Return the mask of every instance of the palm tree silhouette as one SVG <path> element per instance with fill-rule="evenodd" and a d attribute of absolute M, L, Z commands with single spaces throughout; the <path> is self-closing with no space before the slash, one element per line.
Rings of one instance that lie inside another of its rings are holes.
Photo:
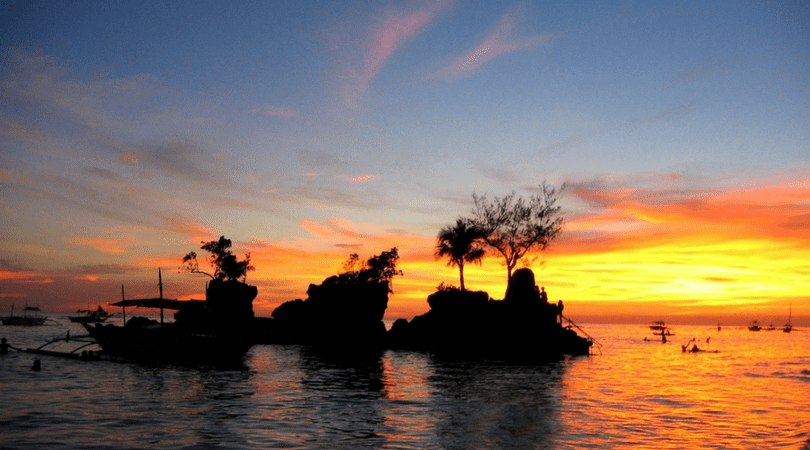
<path fill-rule="evenodd" d="M 436 257 L 449 257 L 448 266 L 458 266 L 460 273 L 460 286 L 462 291 L 465 291 L 464 274 L 464 267 L 465 263 L 480 263 L 486 252 L 483 247 L 483 234 L 482 230 L 465 220 L 458 218 L 455 224 L 446 226 L 441 229 L 437 238 Z"/>

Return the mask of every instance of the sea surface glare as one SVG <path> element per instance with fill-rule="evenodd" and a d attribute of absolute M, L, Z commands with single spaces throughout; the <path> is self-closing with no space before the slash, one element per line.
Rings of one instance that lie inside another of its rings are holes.
<path fill-rule="evenodd" d="M 350 448 L 521 449 L 644 448 L 667 449 L 810 449 L 810 330 L 749 332 L 744 326 L 674 326 L 675 334 L 664 345 L 642 325 L 585 325 L 585 329 L 602 344 L 602 356 L 580 357 L 544 364 L 513 364 L 491 361 L 455 361 L 417 352 L 388 351 L 370 358 L 348 361 L 299 346 L 254 345 L 242 367 L 229 370 L 97 361 L 83 361 L 17 352 L 0 356 L 0 449 L 179 449 Z M 29 328 L 0 326 L 0 335 L 16 347 L 33 348 L 54 337 L 83 334 L 81 329 L 60 317 L 46 326 Z M 694 337 L 709 352 L 683 353 L 680 346 Z M 41 360 L 41 371 L 32 371 L 33 360 Z"/>

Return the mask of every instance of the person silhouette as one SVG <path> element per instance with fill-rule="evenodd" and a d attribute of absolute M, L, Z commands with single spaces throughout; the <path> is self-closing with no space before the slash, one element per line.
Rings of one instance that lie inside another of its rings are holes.
<path fill-rule="evenodd" d="M 543 303 L 548 303 L 548 296 L 546 292 L 544 287 L 541 287 L 540 298 Z"/>
<path fill-rule="evenodd" d="M 0 339 L 0 355 L 4 355 L 8 353 L 8 350 L 10 346 L 7 342 L 7 340 L 4 336 L 4 338 Z"/>

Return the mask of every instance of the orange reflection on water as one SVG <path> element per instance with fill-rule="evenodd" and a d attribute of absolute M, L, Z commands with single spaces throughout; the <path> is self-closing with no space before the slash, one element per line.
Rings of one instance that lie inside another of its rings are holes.
<path fill-rule="evenodd" d="M 583 439 L 581 447 L 704 448 L 798 448 L 803 440 L 795 432 L 804 428 L 810 419 L 806 397 L 802 394 L 807 388 L 807 336 L 776 331 L 754 333 L 742 327 L 726 327 L 718 332 L 715 327 L 693 326 L 674 326 L 676 335 L 663 344 L 657 339 L 646 342 L 641 339 L 652 334 L 649 329 L 638 326 L 605 326 L 588 327 L 595 334 L 612 333 L 600 338 L 606 350 L 603 356 L 572 360 L 564 381 L 569 392 L 564 413 L 567 430 Z M 576 420 L 576 410 L 587 404 L 587 415 L 597 417 L 595 421 Z M 680 347 L 694 338 L 702 352 L 683 352 Z"/>

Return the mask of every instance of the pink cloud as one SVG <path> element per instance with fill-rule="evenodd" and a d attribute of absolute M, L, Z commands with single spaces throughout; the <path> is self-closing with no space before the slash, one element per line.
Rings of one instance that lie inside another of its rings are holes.
<path fill-rule="evenodd" d="M 364 176 L 359 176 L 351 178 L 350 177 L 350 181 L 355 182 L 365 182 L 370 181 L 376 178 L 376 175 L 362 175 Z"/>
<path fill-rule="evenodd" d="M 485 41 L 440 72 L 440 76 L 458 76 L 469 72 L 500 55 L 520 50 L 538 47 L 549 40 L 551 36 L 548 34 L 525 37 L 512 37 L 514 27 L 520 20 L 520 9 L 513 9 L 504 14 L 499 25 Z"/>
<path fill-rule="evenodd" d="M 372 36 L 369 42 L 369 48 L 366 56 L 365 67 L 359 81 L 364 85 L 368 84 L 391 54 L 400 46 L 402 42 L 412 37 L 434 17 L 435 13 L 426 9 L 411 13 L 389 14 L 376 29 L 371 32 Z"/>
<path fill-rule="evenodd" d="M 366 89 L 394 52 L 406 42 L 415 36 L 431 22 L 448 10 L 453 3 L 449 1 L 435 1 L 415 11 L 390 11 L 371 23 L 359 47 L 363 53 L 361 57 L 360 69 L 356 71 L 346 80 L 346 84 L 343 88 L 346 102 L 353 106 L 357 99 Z"/>

